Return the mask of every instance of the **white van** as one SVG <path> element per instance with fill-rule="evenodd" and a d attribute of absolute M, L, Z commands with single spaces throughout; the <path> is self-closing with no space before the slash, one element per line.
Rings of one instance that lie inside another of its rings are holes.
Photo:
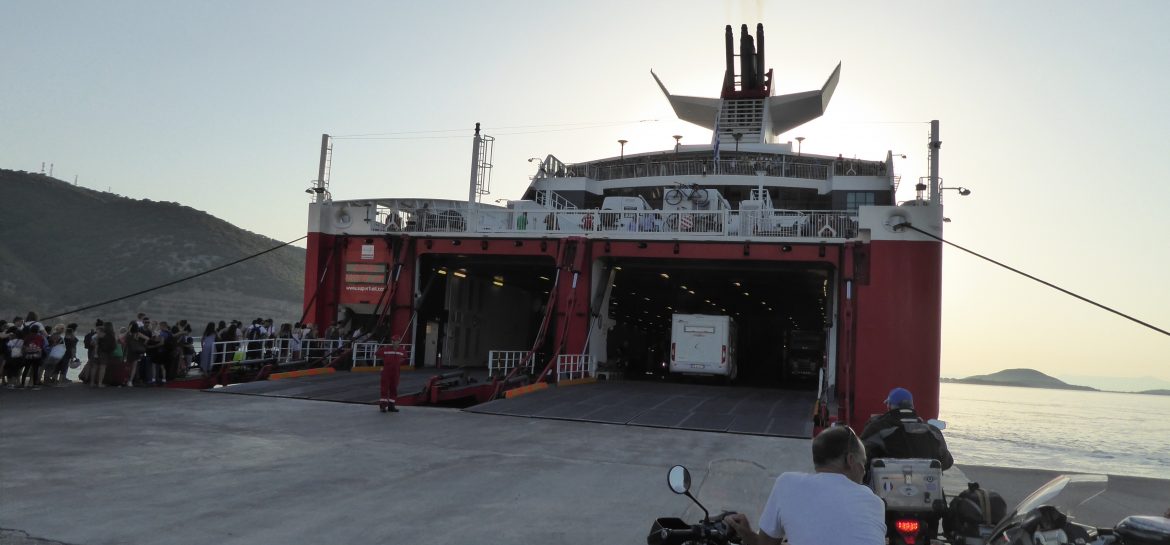
<path fill-rule="evenodd" d="M 700 188 L 696 186 L 663 187 L 663 215 L 665 220 L 663 230 L 673 232 L 710 233 L 722 233 L 731 227 L 732 209 L 730 203 L 716 188 Z"/>
<path fill-rule="evenodd" d="M 737 331 L 735 322 L 730 316 L 690 314 L 674 314 L 672 318 L 672 331 L 669 370 L 674 373 L 726 376 L 729 382 L 738 376 L 737 353 Z"/>
<path fill-rule="evenodd" d="M 600 219 L 602 230 L 617 230 L 639 232 L 645 232 L 658 231 L 660 222 L 659 214 L 652 210 L 648 202 L 642 196 L 610 196 L 604 198 L 601 209 Z"/>

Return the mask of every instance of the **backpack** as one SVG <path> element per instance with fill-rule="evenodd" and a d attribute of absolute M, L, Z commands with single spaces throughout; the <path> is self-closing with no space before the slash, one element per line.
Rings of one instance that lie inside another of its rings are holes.
<path fill-rule="evenodd" d="M 40 335 L 35 335 L 31 342 L 25 342 L 23 347 L 24 357 L 27 359 L 32 359 L 34 360 L 43 358 L 43 349 L 40 344 L 36 339 Z"/>
<path fill-rule="evenodd" d="M 95 340 L 91 339 L 91 343 L 95 344 L 99 352 L 106 353 L 112 353 L 118 345 L 116 338 L 108 335 Z"/>
<path fill-rule="evenodd" d="M 900 418 L 896 426 L 883 429 L 867 440 L 880 447 L 882 451 L 882 457 L 897 458 L 930 458 L 937 459 L 946 464 L 940 455 L 940 441 L 936 438 L 930 425 L 924 422 L 917 416 L 905 418 Z"/>
<path fill-rule="evenodd" d="M 177 336 L 173 333 L 166 336 L 161 349 L 161 354 L 165 357 L 169 357 L 176 354 L 179 342 Z"/>
<path fill-rule="evenodd" d="M 83 346 L 88 350 L 92 350 L 95 348 L 94 337 L 96 336 L 96 332 L 91 332 L 86 334 L 83 340 Z"/>
<path fill-rule="evenodd" d="M 23 357 L 23 350 L 24 340 L 17 338 L 13 338 L 8 341 L 7 346 L 9 350 L 9 357 L 14 359 Z"/>

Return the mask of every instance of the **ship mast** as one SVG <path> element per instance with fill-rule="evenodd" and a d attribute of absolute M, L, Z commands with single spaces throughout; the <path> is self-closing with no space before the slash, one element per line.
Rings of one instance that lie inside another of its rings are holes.
<path fill-rule="evenodd" d="M 931 134 L 929 146 L 930 168 L 930 200 L 933 205 L 937 205 L 941 204 L 941 196 L 939 172 L 939 156 L 941 145 L 938 120 L 931 120 Z"/>
<path fill-rule="evenodd" d="M 469 205 L 474 205 L 480 196 L 490 193 L 490 174 L 494 137 L 481 134 L 480 122 L 475 124 L 475 133 L 473 139 L 471 171 L 470 176 L 469 198 L 468 199 Z"/>
<path fill-rule="evenodd" d="M 315 185 L 311 190 L 315 195 L 315 202 L 319 204 L 324 201 L 328 192 L 330 165 L 331 167 L 332 145 L 330 134 L 322 134 L 318 176 Z"/>

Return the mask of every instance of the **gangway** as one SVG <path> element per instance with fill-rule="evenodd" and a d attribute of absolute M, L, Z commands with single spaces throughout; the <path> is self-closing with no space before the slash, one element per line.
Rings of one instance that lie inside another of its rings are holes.
<path fill-rule="evenodd" d="M 578 304 L 577 287 L 584 264 L 584 237 L 572 237 L 562 242 L 557 253 L 556 270 L 545 311 L 533 345 L 527 350 L 493 351 L 489 353 L 489 367 L 483 376 L 483 369 L 436 369 L 434 374 L 425 375 L 413 373 L 410 381 L 402 380 L 397 405 L 424 405 L 488 401 L 502 396 L 504 392 L 537 381 L 553 381 L 595 376 L 597 362 L 585 353 L 568 354 L 564 345 L 570 320 L 566 318 L 554 329 L 553 313 L 562 312 L 567 317 L 572 315 Z M 210 375 L 193 379 L 188 387 L 199 388 L 263 380 L 278 371 L 295 370 L 290 373 L 282 373 L 276 378 L 311 376 L 318 372 L 346 371 L 352 368 L 368 370 L 380 366 L 379 350 L 387 339 L 376 336 L 404 339 L 417 315 L 417 305 L 402 335 L 395 335 L 386 330 L 400 283 L 399 278 L 413 238 L 405 234 L 389 241 L 394 259 L 390 273 L 374 308 L 378 317 L 371 338 L 362 340 L 325 340 L 301 341 L 301 361 L 293 361 L 290 349 L 274 339 L 271 353 L 275 357 L 250 362 L 227 362 Z M 547 358 L 540 352 L 551 332 L 560 343 Z M 330 381 L 324 376 L 313 381 L 322 383 Z M 543 365 L 536 374 L 538 359 Z M 588 340 L 579 352 L 586 352 Z M 248 369 L 248 374 L 241 375 L 241 369 Z"/>

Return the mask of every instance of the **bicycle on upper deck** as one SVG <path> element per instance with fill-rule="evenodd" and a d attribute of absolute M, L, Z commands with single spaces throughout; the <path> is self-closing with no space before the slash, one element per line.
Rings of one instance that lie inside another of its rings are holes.
<path fill-rule="evenodd" d="M 695 206 L 701 207 L 706 205 L 709 201 L 709 194 L 707 190 L 699 187 L 698 184 L 692 184 L 688 186 L 678 183 L 678 187 L 670 189 L 665 193 L 664 198 L 666 203 L 673 206 L 679 204 L 685 200 L 693 202 Z"/>

